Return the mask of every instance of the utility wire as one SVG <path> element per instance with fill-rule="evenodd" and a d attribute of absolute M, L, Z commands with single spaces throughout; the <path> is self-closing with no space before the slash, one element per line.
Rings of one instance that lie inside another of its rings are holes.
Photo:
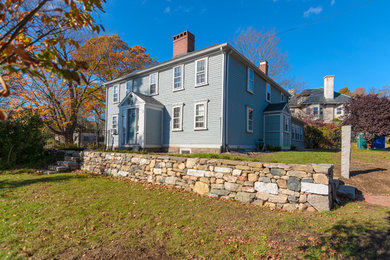
<path fill-rule="evenodd" d="M 329 18 L 349 11 L 354 9 L 365 5 L 370 3 L 371 2 L 375 1 L 373 0 L 369 0 L 364 2 L 348 8 L 346 8 L 334 13 L 317 19 L 307 23 L 294 27 L 291 28 L 281 32 L 277 33 L 276 36 L 289 32 L 296 30 L 301 28 L 315 23 Z"/>

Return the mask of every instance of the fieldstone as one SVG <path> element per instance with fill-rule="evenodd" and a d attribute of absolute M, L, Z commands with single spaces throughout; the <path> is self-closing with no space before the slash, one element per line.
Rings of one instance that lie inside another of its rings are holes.
<path fill-rule="evenodd" d="M 276 204 L 274 203 L 269 202 L 265 202 L 264 205 L 265 207 L 269 207 L 271 209 L 275 209 L 276 208 Z"/>
<path fill-rule="evenodd" d="M 288 196 L 288 201 L 291 203 L 296 203 L 297 201 L 295 196 L 290 196 L 292 195 Z"/>
<path fill-rule="evenodd" d="M 235 183 L 225 182 L 224 185 L 225 189 L 231 191 L 238 191 L 241 187 L 241 185 Z"/>
<path fill-rule="evenodd" d="M 157 176 L 156 177 L 157 182 L 161 183 L 165 183 L 165 181 L 166 177 L 162 177 L 161 175 Z"/>
<path fill-rule="evenodd" d="M 210 183 L 210 179 L 208 178 L 202 177 L 198 180 L 204 183 Z"/>
<path fill-rule="evenodd" d="M 260 182 L 271 183 L 271 179 L 267 177 L 261 177 L 259 180 Z"/>
<path fill-rule="evenodd" d="M 234 177 L 235 176 L 240 176 L 242 171 L 243 170 L 235 169 L 234 169 L 232 173 Z"/>
<path fill-rule="evenodd" d="M 218 178 L 223 178 L 224 174 L 219 172 L 217 172 L 216 174 L 215 172 L 215 177 Z"/>
<path fill-rule="evenodd" d="M 224 189 L 224 185 L 222 184 L 211 184 L 211 188 L 214 189 Z"/>
<path fill-rule="evenodd" d="M 131 159 L 131 163 L 139 163 L 140 162 L 140 158 L 135 157 Z"/>
<path fill-rule="evenodd" d="M 248 162 L 248 166 L 251 167 L 258 168 L 262 168 L 263 166 L 264 165 L 260 162 Z"/>
<path fill-rule="evenodd" d="M 178 167 L 180 170 L 184 170 L 186 166 L 184 163 L 180 163 L 178 166 Z"/>
<path fill-rule="evenodd" d="M 329 182 L 328 177 L 324 174 L 313 174 L 314 183 L 321 184 L 327 184 L 325 185 L 329 184 Z"/>
<path fill-rule="evenodd" d="M 307 209 L 307 205 L 303 203 L 301 203 L 300 205 L 299 203 L 298 209 L 301 211 L 303 211 Z"/>
<path fill-rule="evenodd" d="M 278 195 L 270 195 L 269 199 L 268 200 L 269 202 L 278 203 L 286 203 L 287 201 L 287 195 L 280 194 Z"/>
<path fill-rule="evenodd" d="M 304 178 L 303 177 L 302 182 L 313 183 L 314 183 L 314 179 L 312 178 Z"/>
<path fill-rule="evenodd" d="M 166 184 L 175 185 L 177 180 L 177 177 L 166 177 L 165 182 Z"/>
<path fill-rule="evenodd" d="M 215 172 L 224 173 L 231 173 L 232 171 L 232 169 L 227 167 L 215 167 L 214 170 Z"/>
<path fill-rule="evenodd" d="M 144 158 L 141 158 L 140 162 L 138 163 L 141 165 L 145 165 L 150 163 L 150 161 Z"/>
<path fill-rule="evenodd" d="M 195 192 L 201 195 L 205 195 L 209 193 L 209 188 L 208 184 L 206 184 L 202 182 L 196 182 L 194 187 L 193 190 Z"/>
<path fill-rule="evenodd" d="M 301 178 L 306 177 L 307 173 L 306 175 L 306 172 L 302 171 L 288 171 L 287 174 L 289 176 L 298 177 L 296 178 Z"/>
<path fill-rule="evenodd" d="M 279 179 L 275 182 L 278 184 L 279 188 L 287 189 L 285 188 L 287 188 L 287 184 L 286 180 L 282 179 Z"/>
<path fill-rule="evenodd" d="M 276 183 L 269 183 L 259 182 L 255 182 L 254 187 L 256 191 L 272 194 L 278 194 L 278 187 Z"/>
<path fill-rule="evenodd" d="M 205 175 L 205 171 L 201 170 L 188 169 L 187 171 L 187 175 L 199 177 L 204 177 Z"/>
<path fill-rule="evenodd" d="M 210 193 L 213 194 L 220 196 L 225 196 L 229 194 L 230 192 L 230 191 L 222 189 L 211 189 Z"/>
<path fill-rule="evenodd" d="M 315 195 L 311 194 L 310 194 L 307 199 L 308 203 L 316 209 L 316 210 L 321 211 L 329 211 L 331 208 L 330 202 L 328 196 Z"/>
<path fill-rule="evenodd" d="M 309 212 L 316 212 L 316 209 L 315 208 L 310 206 L 309 208 L 308 206 L 306 210 Z"/>
<path fill-rule="evenodd" d="M 295 192 L 291 190 L 285 189 L 279 189 L 279 193 L 287 195 L 294 196 L 295 194 Z"/>
<path fill-rule="evenodd" d="M 291 164 L 292 170 L 299 171 L 307 172 L 311 172 L 313 171 L 313 167 L 310 165 L 293 164 L 292 164 L 292 166 Z"/>
<path fill-rule="evenodd" d="M 222 179 L 216 179 L 216 183 L 219 184 L 223 184 L 224 182 L 224 180 Z"/>
<path fill-rule="evenodd" d="M 229 175 L 225 175 L 223 178 L 225 181 L 230 182 L 236 182 L 237 181 L 237 177 Z"/>
<path fill-rule="evenodd" d="M 329 191 L 329 189 L 328 185 L 302 182 L 301 185 L 301 192 L 306 192 L 316 194 L 324 195 L 328 195 Z"/>
<path fill-rule="evenodd" d="M 259 200 L 267 201 L 270 196 L 270 195 L 269 193 L 257 192 L 256 194 L 256 198 L 261 199 Z"/>
<path fill-rule="evenodd" d="M 239 201 L 246 203 L 251 203 L 254 199 L 256 195 L 253 193 L 239 192 L 237 193 L 235 198 Z"/>
<path fill-rule="evenodd" d="M 128 172 L 122 171 L 118 171 L 118 173 L 116 173 L 120 176 L 123 176 L 124 177 L 128 175 Z"/>
<path fill-rule="evenodd" d="M 188 158 L 186 162 L 186 168 L 194 168 L 194 167 L 196 164 L 198 160 L 199 159 L 189 158 Z"/>
<path fill-rule="evenodd" d="M 160 175 L 162 174 L 162 169 L 160 168 L 154 168 L 153 172 L 155 173 L 153 174 Z"/>
<path fill-rule="evenodd" d="M 287 188 L 291 190 L 298 191 L 300 191 L 301 187 L 301 183 L 300 180 L 295 177 L 291 177 L 293 176 L 289 177 L 288 181 L 287 182 Z"/>
<path fill-rule="evenodd" d="M 332 168 L 333 170 L 333 165 L 331 164 L 312 164 L 312 166 L 315 172 L 318 173 L 322 173 L 329 174 L 331 170 Z"/>
<path fill-rule="evenodd" d="M 258 180 L 258 176 L 255 174 L 248 174 L 248 181 L 251 182 L 256 182 Z"/>
<path fill-rule="evenodd" d="M 255 200 L 251 203 L 254 205 L 261 206 L 263 206 L 264 202 L 264 201 L 260 199 L 261 200 Z"/>
<path fill-rule="evenodd" d="M 283 207 L 283 209 L 288 211 L 292 211 L 297 209 L 297 204 L 284 204 Z"/>
<path fill-rule="evenodd" d="M 300 194 L 299 201 L 300 203 L 304 203 L 307 202 L 307 195 L 303 194 L 301 196 Z"/>
<path fill-rule="evenodd" d="M 244 186 L 243 188 L 242 186 L 242 191 L 245 192 L 254 193 L 255 191 L 254 187 L 249 187 L 251 186 L 247 187 L 249 186 Z"/>
<path fill-rule="evenodd" d="M 285 175 L 285 171 L 281 169 L 276 169 L 274 168 L 270 170 L 270 173 L 275 176 L 281 176 Z"/>
<path fill-rule="evenodd" d="M 353 200 L 357 199 L 356 198 L 356 191 L 355 187 L 347 185 L 340 185 L 338 189 L 337 188 L 337 193 L 340 194 L 344 195 Z"/>

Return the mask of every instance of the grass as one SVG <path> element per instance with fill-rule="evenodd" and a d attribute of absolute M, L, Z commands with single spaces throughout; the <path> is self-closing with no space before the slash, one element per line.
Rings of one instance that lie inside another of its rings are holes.
<path fill-rule="evenodd" d="M 0 177 L 0 259 L 27 258 L 70 258 L 85 255 L 91 255 L 95 258 L 109 258 L 113 256 L 124 258 L 143 256 L 158 258 L 162 256 L 177 258 L 257 259 L 271 256 L 288 259 L 298 257 L 313 258 L 371 258 L 389 256 L 390 244 L 390 209 L 371 205 L 361 202 L 350 203 L 331 212 L 321 213 L 296 212 L 292 213 L 276 211 L 232 201 L 218 200 L 160 186 L 128 182 L 123 180 L 106 177 L 70 173 L 45 176 L 20 172 L 4 172 Z"/>

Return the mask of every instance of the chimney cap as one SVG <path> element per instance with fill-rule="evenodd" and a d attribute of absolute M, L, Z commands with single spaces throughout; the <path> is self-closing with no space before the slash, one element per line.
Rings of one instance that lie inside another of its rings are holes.
<path fill-rule="evenodd" d="M 193 34 L 187 30 L 185 31 L 174 36 L 173 35 L 173 39 L 174 41 L 178 39 L 188 35 L 188 37 L 195 39 L 195 38 L 194 34 Z"/>
<path fill-rule="evenodd" d="M 260 64 L 268 64 L 268 61 L 266 60 L 264 61 L 260 61 Z"/>
<path fill-rule="evenodd" d="M 333 77 L 334 79 L 335 75 L 326 75 L 325 77 L 324 75 L 324 80 L 326 78 Z"/>

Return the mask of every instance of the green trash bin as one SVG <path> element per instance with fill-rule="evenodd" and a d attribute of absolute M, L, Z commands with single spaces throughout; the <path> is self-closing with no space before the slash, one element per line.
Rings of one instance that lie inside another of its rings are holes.
<path fill-rule="evenodd" d="M 360 149 L 367 149 L 367 144 L 365 139 L 364 139 L 362 134 L 359 134 L 357 137 L 357 148 Z"/>

